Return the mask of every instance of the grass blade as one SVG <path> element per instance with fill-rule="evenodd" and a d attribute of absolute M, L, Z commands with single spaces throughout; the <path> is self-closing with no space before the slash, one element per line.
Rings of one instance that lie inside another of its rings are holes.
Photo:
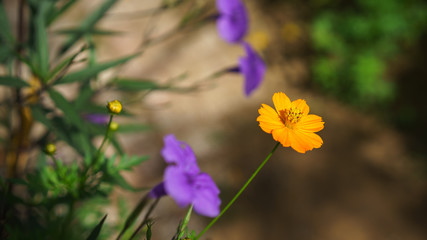
<path fill-rule="evenodd" d="M 65 52 L 86 34 L 88 34 L 105 14 L 117 1 L 118 0 L 105 0 L 105 2 L 95 11 L 90 14 L 89 15 L 82 23 L 79 28 L 80 31 L 70 35 L 68 39 L 61 48 L 60 52 L 63 53 Z"/>
<path fill-rule="evenodd" d="M 62 110 L 63 114 L 67 117 L 63 118 L 71 125 L 77 126 L 82 132 L 85 128 L 83 122 L 77 111 L 75 110 L 73 105 L 59 93 L 56 91 L 52 89 L 48 91 L 51 98 L 57 107 Z"/>
<path fill-rule="evenodd" d="M 116 79 L 114 82 L 118 89 L 126 91 L 135 91 L 148 90 L 161 89 L 165 87 L 160 86 L 154 82 L 149 80 L 139 79 Z"/>
<path fill-rule="evenodd" d="M 0 35 L 3 41 L 5 41 L 9 47 L 12 47 L 14 42 L 15 42 L 10 26 L 6 13 L 6 12 L 3 5 L 3 1 L 0 1 L 0 26 L 1 32 L 0 30 Z"/>
<path fill-rule="evenodd" d="M 58 80 L 55 84 L 61 84 L 74 82 L 79 81 L 83 81 L 95 76 L 96 75 L 101 72 L 112 67 L 122 64 L 139 55 L 141 53 L 137 53 L 130 56 L 115 60 L 107 62 L 96 64 L 92 66 L 90 66 L 82 70 L 71 73 Z"/>
<path fill-rule="evenodd" d="M 29 87 L 30 85 L 26 82 L 20 78 L 16 77 L 8 76 L 0 76 L 0 85 L 6 86 L 19 88 L 24 87 Z"/>
<path fill-rule="evenodd" d="M 102 227 L 107 216 L 107 213 L 102 219 L 92 231 L 86 240 L 96 240 L 98 237 L 100 233 Z"/>

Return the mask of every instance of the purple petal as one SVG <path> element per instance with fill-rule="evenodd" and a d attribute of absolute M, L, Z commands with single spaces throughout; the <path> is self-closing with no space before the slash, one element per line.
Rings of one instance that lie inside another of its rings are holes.
<path fill-rule="evenodd" d="M 165 145 L 161 152 L 163 157 L 167 163 L 174 164 L 184 169 L 189 172 L 197 173 L 201 170 L 198 168 L 195 155 L 190 146 L 184 142 L 177 140 L 174 135 L 171 134 L 164 137 L 164 143 Z"/>
<path fill-rule="evenodd" d="M 243 43 L 244 48 L 247 56 L 239 58 L 239 67 L 241 72 L 245 78 L 244 89 L 246 96 L 248 96 L 259 86 L 263 79 L 265 74 L 266 69 L 266 65 L 262 59 L 251 47 L 248 43 Z"/>
<path fill-rule="evenodd" d="M 239 0 L 217 0 L 216 2 L 217 8 L 220 14 L 219 18 L 217 20 L 217 28 L 220 36 L 226 41 L 230 43 L 235 43 L 240 42 L 247 32 L 248 28 L 248 18 L 246 9 L 243 3 Z"/>
<path fill-rule="evenodd" d="M 157 185 L 150 191 L 149 196 L 152 198 L 159 198 L 166 195 L 166 191 L 165 189 L 164 182 L 161 182 L 161 183 Z"/>
<path fill-rule="evenodd" d="M 180 207 L 184 207 L 188 205 L 193 202 L 194 196 L 193 188 L 194 186 L 194 180 L 197 175 L 192 174 L 184 171 L 180 168 L 175 166 L 169 166 L 166 170 L 164 176 L 164 183 L 165 189 L 167 194 L 173 198 Z"/>
<path fill-rule="evenodd" d="M 86 114 L 82 117 L 86 120 L 95 124 L 107 124 L 109 120 L 109 116 L 105 114 Z"/>
<path fill-rule="evenodd" d="M 196 177 L 195 182 L 195 188 L 194 192 L 195 196 L 193 201 L 194 209 L 198 214 L 210 217 L 216 217 L 220 212 L 220 208 L 221 201 L 218 195 L 220 192 L 214 181 L 212 179 L 207 173 L 201 173 Z"/>

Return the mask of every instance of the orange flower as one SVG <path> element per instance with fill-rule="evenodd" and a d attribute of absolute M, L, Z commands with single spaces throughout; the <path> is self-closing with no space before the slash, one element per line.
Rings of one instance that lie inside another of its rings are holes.
<path fill-rule="evenodd" d="M 268 133 L 271 133 L 274 139 L 279 142 L 285 147 L 291 147 L 298 152 L 303 153 L 314 148 L 320 148 L 324 141 L 315 133 L 323 129 L 325 127 L 321 117 L 309 113 L 309 107 L 304 100 L 299 99 L 292 102 L 284 93 L 280 92 L 273 95 L 273 102 L 276 110 L 266 104 L 262 104 L 262 106 L 258 111 L 260 115 L 257 119 L 262 130 Z"/>

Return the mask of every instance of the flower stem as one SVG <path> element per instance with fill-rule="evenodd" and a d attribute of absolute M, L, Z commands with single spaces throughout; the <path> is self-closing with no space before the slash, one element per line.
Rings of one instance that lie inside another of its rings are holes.
<path fill-rule="evenodd" d="M 110 133 L 109 135 L 110 130 L 110 126 L 114 115 L 112 114 L 111 113 L 108 124 L 107 125 L 106 134 L 105 132 L 104 138 L 98 150 L 98 154 L 97 154 L 98 156 L 101 152 L 104 145 L 109 137 Z"/>
<path fill-rule="evenodd" d="M 217 220 L 228 210 L 228 209 L 237 199 L 243 192 L 255 177 L 262 168 L 267 162 L 280 144 L 280 142 L 278 142 L 269 154 L 259 166 L 252 175 L 243 186 L 239 191 L 233 198 L 220 213 L 220 214 L 209 223 L 202 232 L 198 234 L 194 240 L 198 240 Z"/>

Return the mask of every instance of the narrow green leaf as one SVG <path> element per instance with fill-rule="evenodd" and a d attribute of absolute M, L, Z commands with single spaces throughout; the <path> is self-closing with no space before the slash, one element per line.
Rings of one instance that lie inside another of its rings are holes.
<path fill-rule="evenodd" d="M 50 73 L 48 79 L 50 79 L 52 78 L 62 70 L 68 66 L 72 64 L 76 57 L 85 50 L 88 48 L 85 46 L 78 51 L 78 52 L 71 56 L 65 59 L 60 63 L 56 66 L 55 67 Z"/>
<path fill-rule="evenodd" d="M 47 24 L 48 26 L 57 19 L 57 17 L 61 16 L 63 13 L 75 3 L 78 1 L 76 0 L 68 0 L 67 2 L 56 11 L 49 15 L 49 17 L 47 21 Z"/>
<path fill-rule="evenodd" d="M 49 47 L 48 43 L 46 17 L 49 8 L 52 3 L 44 0 L 39 3 L 38 7 L 38 11 L 36 15 L 34 24 L 35 30 L 36 51 L 38 64 L 39 64 L 40 74 L 42 76 L 38 76 L 45 82 L 49 71 Z"/>
<path fill-rule="evenodd" d="M 8 76 L 0 76 L 0 85 L 4 85 L 5 86 L 21 88 L 22 87 L 26 87 L 30 86 L 29 84 L 20 78 L 16 77 Z"/>
<path fill-rule="evenodd" d="M 88 79 L 109 68 L 122 64 L 139 55 L 141 53 L 137 53 L 130 56 L 119 59 L 90 66 L 79 71 L 74 72 L 69 74 L 58 80 L 55 84 L 60 84 L 69 83 L 77 81 L 83 81 Z"/>
<path fill-rule="evenodd" d="M 103 176 L 103 177 L 105 181 L 110 183 L 115 184 L 125 190 L 132 191 L 132 192 L 136 192 L 140 189 L 138 189 L 130 185 L 119 173 L 115 171 L 116 172 L 111 172 Z"/>
<path fill-rule="evenodd" d="M 84 110 L 82 111 L 89 110 L 85 112 L 93 113 L 88 108 L 93 105 L 90 102 L 91 98 L 95 93 L 95 92 L 90 85 L 89 82 L 84 82 L 79 88 L 78 94 L 79 92 L 79 94 L 74 102 L 74 105 L 76 109 L 80 111 L 82 110 Z M 107 114 L 107 110 L 105 106 L 104 106 L 101 113 Z"/>
<path fill-rule="evenodd" d="M 128 79 L 116 79 L 114 82 L 118 89 L 128 91 L 136 91 L 147 90 L 160 89 L 165 87 L 160 86 L 156 83 L 152 81 L 148 80 Z"/>
<path fill-rule="evenodd" d="M 80 39 L 86 34 L 90 32 L 98 22 L 101 18 L 102 19 L 105 14 L 117 1 L 118 0 L 105 0 L 103 4 L 96 10 L 90 14 L 88 16 L 82 23 L 79 28 L 81 30 L 71 35 L 61 48 L 61 53 L 63 53 L 69 49 L 72 46 Z"/>
<path fill-rule="evenodd" d="M 77 112 L 74 108 L 74 106 L 58 92 L 52 89 L 48 91 L 51 98 L 59 109 L 61 109 L 65 117 L 65 120 L 71 125 L 77 126 L 80 130 L 84 130 L 85 129 L 81 118 Z"/>
<path fill-rule="evenodd" d="M 9 58 L 14 56 L 14 54 L 12 50 L 5 44 L 1 44 L 0 48 L 0 61 L 1 63 L 5 63 L 5 61 Z M 1 43 L 1 40 L 0 42 Z"/>
<path fill-rule="evenodd" d="M 146 240 L 151 240 L 152 234 L 151 228 L 153 224 L 151 221 L 148 221 L 147 224 L 146 236 Z"/>
<path fill-rule="evenodd" d="M 111 143 L 117 152 L 121 155 L 125 154 L 124 153 L 124 151 L 117 139 L 114 136 L 110 139 Z"/>
<path fill-rule="evenodd" d="M 87 240 L 94 240 L 98 239 L 98 237 L 100 233 L 102 227 L 107 216 L 107 213 L 102 219 L 92 231 L 88 237 Z"/>
<path fill-rule="evenodd" d="M 185 217 L 181 224 L 179 232 L 180 232 L 178 236 L 178 239 L 181 239 L 184 235 L 186 233 L 186 229 L 190 219 L 193 207 L 193 203 L 189 208 Z"/>
<path fill-rule="evenodd" d="M 151 127 L 147 125 L 141 124 L 122 124 L 124 125 L 119 125 L 119 127 L 116 132 L 121 133 L 136 133 L 149 130 L 151 129 Z"/>
<path fill-rule="evenodd" d="M 35 120 L 41 123 L 47 127 L 48 129 L 52 129 L 54 127 L 51 121 L 46 117 L 46 113 L 44 110 L 37 106 L 35 106 L 31 108 L 32 115 Z"/>
<path fill-rule="evenodd" d="M 118 169 L 123 170 L 131 170 L 132 167 L 136 166 L 145 161 L 148 160 L 148 156 L 133 156 L 129 157 L 125 155 L 123 155 L 121 160 L 117 167 Z"/>
<path fill-rule="evenodd" d="M 75 139 L 73 137 L 74 142 L 79 145 L 80 145 L 80 147 L 83 151 L 83 156 L 87 157 L 92 158 L 93 154 L 95 150 L 91 142 L 90 141 L 89 137 L 85 134 L 81 132 L 76 132 Z"/>
<path fill-rule="evenodd" d="M 106 165 L 108 169 L 112 169 L 114 168 L 114 164 L 116 160 L 116 154 L 114 154 L 109 158 L 107 160 Z"/>
<path fill-rule="evenodd" d="M 134 222 L 141 213 L 144 208 L 147 205 L 149 198 L 147 193 L 139 202 L 138 204 L 126 220 L 126 221 L 117 239 L 119 239 Z"/>
<path fill-rule="evenodd" d="M 123 34 L 123 32 L 117 31 L 106 30 L 100 29 L 92 29 L 88 32 L 82 32 L 82 29 L 76 28 L 72 28 L 74 29 L 64 29 L 55 31 L 55 33 L 60 34 L 73 35 L 71 34 L 78 35 L 78 34 L 85 35 L 89 34 L 92 35 L 99 35 L 103 36 L 107 35 L 118 35 Z"/>
<path fill-rule="evenodd" d="M 6 12 L 3 5 L 3 1 L 0 1 L 0 30 L 1 28 L 0 35 L 2 40 L 7 44 L 9 48 L 13 48 L 12 47 L 15 41 L 11 30 L 9 22 L 7 17 Z"/>

